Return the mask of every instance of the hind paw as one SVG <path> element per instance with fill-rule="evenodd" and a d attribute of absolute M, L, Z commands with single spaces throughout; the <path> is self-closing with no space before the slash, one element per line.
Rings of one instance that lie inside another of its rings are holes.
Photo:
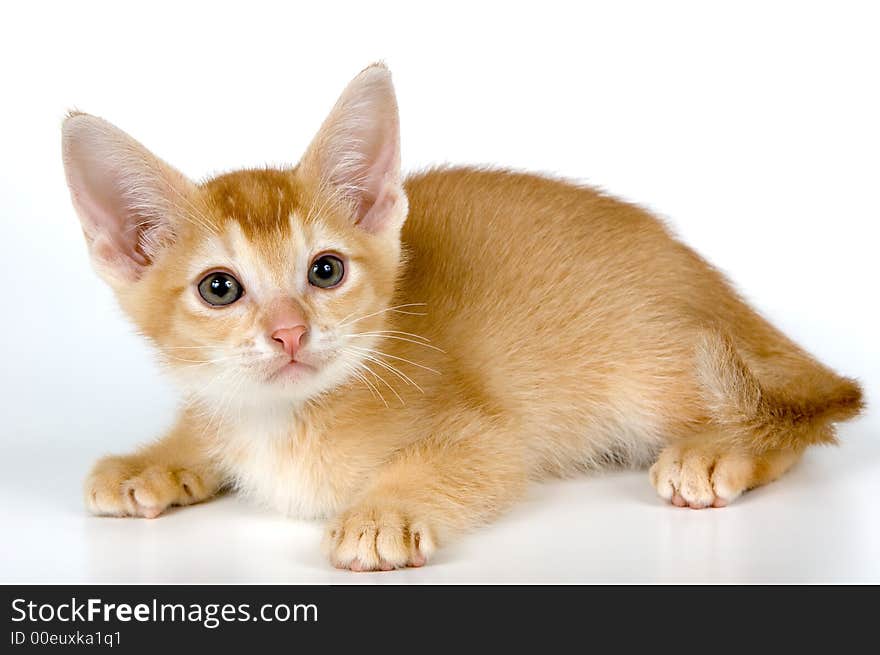
<path fill-rule="evenodd" d="M 714 452 L 710 449 L 691 446 L 672 445 L 664 449 L 649 473 L 652 484 L 661 497 L 677 506 L 698 509 L 710 507 L 724 507 L 753 485 L 755 466 L 755 458 L 746 455 Z"/>

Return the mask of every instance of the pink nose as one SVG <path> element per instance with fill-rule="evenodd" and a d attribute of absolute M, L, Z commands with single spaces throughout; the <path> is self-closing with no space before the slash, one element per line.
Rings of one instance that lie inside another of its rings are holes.
<path fill-rule="evenodd" d="M 306 327 L 301 325 L 294 327 L 277 329 L 272 334 L 272 339 L 281 344 L 284 350 L 292 360 L 301 346 L 302 339 L 306 332 Z"/>

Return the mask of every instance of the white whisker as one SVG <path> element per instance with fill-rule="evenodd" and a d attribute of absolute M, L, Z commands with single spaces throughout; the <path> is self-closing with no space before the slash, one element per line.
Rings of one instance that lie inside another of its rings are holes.
<path fill-rule="evenodd" d="M 371 355 L 360 353 L 345 349 L 345 352 L 362 357 L 376 363 L 389 371 L 407 383 L 416 388 L 419 392 L 424 393 L 424 390 L 408 376 L 395 367 L 380 359 Z"/>
<path fill-rule="evenodd" d="M 380 381 L 387 387 L 388 387 L 401 403 L 402 405 L 406 404 L 395 388 L 390 385 L 385 379 L 374 371 L 366 364 L 362 362 L 359 362 L 358 365 L 368 371 Z"/>
<path fill-rule="evenodd" d="M 446 354 L 444 350 L 436 346 L 404 337 L 393 335 L 382 335 L 366 333 L 359 334 L 345 335 L 348 337 L 355 337 L 362 336 L 373 337 L 381 339 L 391 339 L 403 341 L 435 350 L 444 354 Z"/>
<path fill-rule="evenodd" d="M 431 340 L 421 335 L 397 330 L 377 330 L 377 331 L 353 333 L 353 334 L 348 336 L 368 335 L 389 334 L 403 335 L 411 337 L 430 343 Z"/>
<path fill-rule="evenodd" d="M 350 315 L 345 317 L 338 325 L 338 327 L 342 327 L 356 323 L 366 319 L 383 313 L 390 312 L 412 315 L 416 315 L 423 316 L 427 314 L 407 311 L 403 308 L 426 306 L 426 303 L 407 303 L 383 309 L 360 317 L 352 320 L 347 320 Z"/>
<path fill-rule="evenodd" d="M 391 355 L 382 351 L 354 346 L 350 347 L 359 352 L 365 352 L 378 355 L 405 362 L 417 367 L 439 375 L 441 373 L 434 369 L 401 357 Z"/>
<path fill-rule="evenodd" d="M 386 408 L 388 407 L 388 404 L 384 397 L 378 389 L 364 376 L 360 374 L 360 379 L 364 381 L 369 387 L 372 391 L 376 393 L 379 398 L 382 401 Z"/>
<path fill-rule="evenodd" d="M 161 351 L 191 349 L 216 349 L 216 346 L 210 346 L 204 345 L 206 346 L 182 346 L 164 347 L 164 346 L 157 348 Z"/>

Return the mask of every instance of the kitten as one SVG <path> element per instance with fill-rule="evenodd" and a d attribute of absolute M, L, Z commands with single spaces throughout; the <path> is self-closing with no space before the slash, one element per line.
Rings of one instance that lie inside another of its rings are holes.
<path fill-rule="evenodd" d="M 722 507 L 750 488 L 775 480 L 794 464 L 808 445 L 835 442 L 833 422 L 854 417 L 862 407 L 860 386 L 821 365 L 746 305 L 721 275 L 643 210 L 583 187 L 532 175 L 476 169 L 437 169 L 404 179 L 399 169 L 398 113 L 390 73 L 378 64 L 365 69 L 347 87 L 297 167 L 291 170 L 243 170 L 195 184 L 114 126 L 88 114 L 72 113 L 63 125 L 63 155 L 68 184 L 96 268 L 182 388 L 188 400 L 168 434 L 132 454 L 99 460 L 86 483 L 86 504 L 96 514 L 155 517 L 169 507 L 204 501 L 226 485 L 293 516 L 329 519 L 325 542 L 332 564 L 359 571 L 423 565 L 439 546 L 501 512 L 520 497 L 530 480 L 614 464 L 650 466 L 650 480 L 662 498 L 678 506 Z"/>

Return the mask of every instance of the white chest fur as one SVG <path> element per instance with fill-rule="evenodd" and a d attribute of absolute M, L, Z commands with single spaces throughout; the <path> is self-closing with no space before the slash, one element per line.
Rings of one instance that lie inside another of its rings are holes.
<path fill-rule="evenodd" d="M 344 476 L 345 466 L 333 460 L 332 451 L 321 437 L 306 426 L 299 425 L 287 412 L 267 412 L 243 413 L 233 424 L 226 426 L 216 448 L 217 456 L 239 493 L 271 508 L 293 517 L 311 519 L 328 517 L 339 511 L 348 502 L 351 480 Z"/>

